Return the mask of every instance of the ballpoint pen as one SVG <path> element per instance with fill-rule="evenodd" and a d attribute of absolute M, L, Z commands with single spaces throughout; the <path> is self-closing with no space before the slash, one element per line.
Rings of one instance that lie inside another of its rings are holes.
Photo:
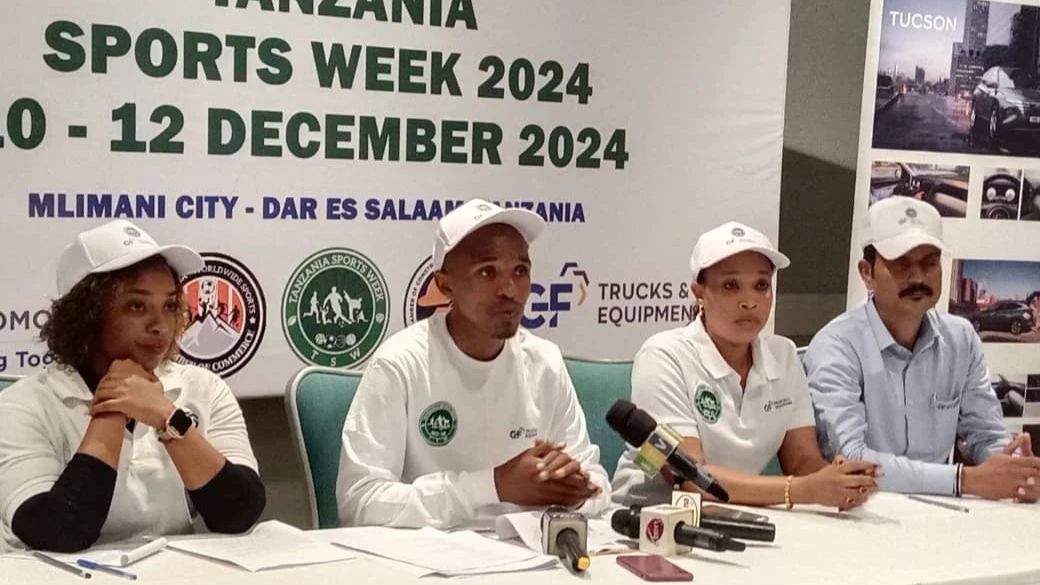
<path fill-rule="evenodd" d="M 86 559 L 77 559 L 77 565 L 89 569 L 104 572 L 112 575 L 131 580 L 136 580 L 138 575 L 120 569 L 102 564 Z"/>
<path fill-rule="evenodd" d="M 78 567 L 58 560 L 50 556 L 39 551 L 34 551 L 32 554 L 33 557 L 46 563 L 51 566 L 79 576 L 87 579 L 91 578 L 91 574 L 88 572 Z"/>
<path fill-rule="evenodd" d="M 933 505 L 960 512 L 969 513 L 970 509 L 966 507 L 942 501 L 939 501 L 912 494 L 907 496 L 910 500 Z"/>

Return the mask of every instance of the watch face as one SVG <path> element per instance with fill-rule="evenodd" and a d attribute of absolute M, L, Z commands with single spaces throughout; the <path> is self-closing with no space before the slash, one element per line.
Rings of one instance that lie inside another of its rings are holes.
<path fill-rule="evenodd" d="M 193 423 L 191 419 L 183 409 L 177 409 L 171 417 L 169 425 L 171 427 L 181 436 L 185 435 L 190 429 Z"/>

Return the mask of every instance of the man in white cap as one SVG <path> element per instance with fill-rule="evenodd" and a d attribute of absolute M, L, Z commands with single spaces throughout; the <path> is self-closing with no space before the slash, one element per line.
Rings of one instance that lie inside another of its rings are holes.
<path fill-rule="evenodd" d="M 187 318 L 182 278 L 203 268 L 203 259 L 192 249 L 177 245 L 159 246 L 145 231 L 125 220 L 114 220 L 80 233 L 63 251 L 58 262 L 57 283 L 59 296 L 50 306 L 50 318 L 40 330 L 54 364 L 0 392 L 0 551 L 7 547 L 73 552 L 98 544 L 191 531 L 198 515 L 211 531 L 237 533 L 250 529 L 267 502 L 241 411 L 227 384 L 209 370 L 172 361 Z"/>
<path fill-rule="evenodd" d="M 1032 456 L 1029 436 L 1023 433 L 1013 440 L 1003 424 L 999 402 L 990 385 L 981 340 L 966 319 L 935 311 L 942 281 L 941 252 L 945 251 L 940 214 L 930 204 L 906 197 L 893 197 L 875 203 L 869 210 L 863 256 L 857 267 L 870 295 L 865 303 L 834 319 L 815 336 L 804 359 L 825 452 L 878 463 L 881 471 L 880 488 L 889 491 L 961 496 L 967 494 L 990 499 L 1037 500 L 1040 461 Z M 970 466 L 951 463 L 951 452 L 958 448 Z"/>
<path fill-rule="evenodd" d="M 544 229 L 544 222 L 535 212 L 505 208 L 474 198 L 441 219 L 432 254 L 437 287 L 451 300 L 450 308 L 415 324 L 385 341 L 367 367 L 344 424 L 337 492 L 340 521 L 345 525 L 382 525 L 398 527 L 490 528 L 496 516 L 532 507 L 564 505 L 595 515 L 609 504 L 609 480 L 598 460 L 600 451 L 589 440 L 584 416 L 558 346 L 519 328 L 531 286 L 528 247 Z"/>
<path fill-rule="evenodd" d="M 774 271 L 787 267 L 790 260 L 776 249 L 765 235 L 743 224 L 729 222 L 700 235 L 692 253 L 693 292 L 700 311 L 691 325 L 659 333 L 647 340 L 634 358 L 632 378 L 632 401 L 683 437 L 680 448 L 713 475 L 728 492 L 731 502 L 745 505 L 816 504 L 846 509 L 862 504 L 876 489 L 872 464 L 839 461 L 831 466 L 819 452 L 809 392 L 794 344 L 790 340 L 764 332 L 773 304 Z M 670 503 L 673 477 L 647 478 L 636 464 L 638 450 L 630 447 L 621 459 L 614 480 L 614 500 L 624 505 Z M 761 475 L 766 465 L 777 457 L 787 477 Z M 691 483 L 681 488 L 694 489 Z"/>

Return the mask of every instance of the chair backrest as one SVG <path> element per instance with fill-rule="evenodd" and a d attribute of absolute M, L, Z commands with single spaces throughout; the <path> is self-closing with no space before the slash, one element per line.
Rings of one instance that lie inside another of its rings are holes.
<path fill-rule="evenodd" d="M 304 368 L 295 374 L 286 387 L 285 402 L 291 433 L 305 474 L 313 528 L 333 528 L 339 525 L 336 495 L 336 486 L 342 441 L 341 435 L 344 421 L 361 378 L 361 372 L 313 366 Z"/>
<path fill-rule="evenodd" d="M 760 475 L 775 476 L 782 476 L 784 473 L 777 456 L 773 456 L 762 471 Z"/>
<path fill-rule="evenodd" d="M 618 399 L 629 399 L 631 392 L 631 381 L 632 361 L 600 361 L 575 358 L 565 358 L 565 362 L 577 393 L 578 399 L 585 414 L 590 440 L 600 447 L 600 462 L 612 478 L 618 461 L 625 448 L 625 443 L 606 423 L 605 414 Z"/>
<path fill-rule="evenodd" d="M 8 375 L 0 374 L 0 390 L 2 390 L 18 381 L 22 377 L 17 375 Z"/>

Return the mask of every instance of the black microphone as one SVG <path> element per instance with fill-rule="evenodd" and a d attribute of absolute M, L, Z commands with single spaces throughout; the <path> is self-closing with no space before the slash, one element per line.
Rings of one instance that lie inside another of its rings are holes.
<path fill-rule="evenodd" d="M 635 539 L 639 539 L 640 526 L 639 509 L 618 509 L 611 515 L 610 522 L 612 530 L 624 536 Z"/>
<path fill-rule="evenodd" d="M 674 538 L 677 543 L 697 548 L 712 550 L 717 552 L 732 551 L 740 552 L 746 549 L 745 543 L 735 540 L 724 534 L 714 530 L 685 523 L 680 523 L 675 527 Z"/>
<path fill-rule="evenodd" d="M 675 525 L 672 537 L 677 544 L 719 552 L 730 551 L 743 551 L 747 548 L 743 542 L 737 541 L 722 533 L 706 528 L 694 526 L 684 522 L 680 522 Z M 611 517 L 611 526 L 614 531 L 627 537 L 636 539 L 640 539 L 640 521 L 639 512 L 628 509 L 618 509 Z"/>
<path fill-rule="evenodd" d="M 678 448 L 683 437 L 666 425 L 659 424 L 647 413 L 629 401 L 620 399 L 607 411 L 606 418 L 607 424 L 630 445 L 640 450 L 635 462 L 645 474 L 651 477 L 655 476 L 662 467 L 667 466 L 679 481 L 691 481 L 698 487 L 722 502 L 729 502 L 728 492 L 711 475 L 701 470 L 691 458 Z"/>
<path fill-rule="evenodd" d="M 771 542 L 775 540 L 776 529 L 774 524 L 762 522 L 750 522 L 724 518 L 710 517 L 702 514 L 700 520 L 700 526 L 725 534 L 731 538 L 752 541 Z"/>

